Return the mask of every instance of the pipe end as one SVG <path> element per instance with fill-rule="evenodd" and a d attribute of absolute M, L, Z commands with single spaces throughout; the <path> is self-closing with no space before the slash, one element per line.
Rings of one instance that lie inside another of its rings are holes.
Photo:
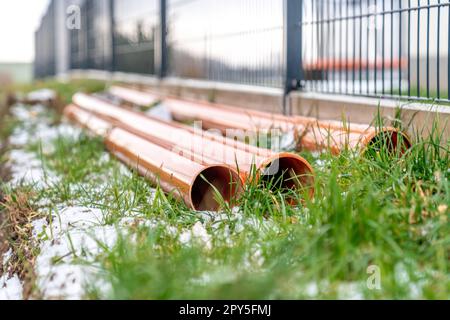
<path fill-rule="evenodd" d="M 195 178 L 190 191 L 190 200 L 193 208 L 198 211 L 218 211 L 223 206 L 223 202 L 233 205 L 233 203 L 243 191 L 243 185 L 239 173 L 230 167 L 217 165 L 208 167 L 200 172 Z"/>
<path fill-rule="evenodd" d="M 366 153 L 370 150 L 375 151 L 379 151 L 385 149 L 389 154 L 393 154 L 398 153 L 402 155 L 408 150 L 412 147 L 412 143 L 408 135 L 404 133 L 393 128 L 389 128 L 376 133 L 369 138 L 363 153 Z"/>
<path fill-rule="evenodd" d="M 305 192 L 312 198 L 314 194 L 314 171 L 313 169 L 307 160 L 297 155 L 289 153 L 282 153 L 270 158 L 261 168 L 261 172 L 260 181 L 271 189 L 286 191 L 294 190 L 296 191 Z"/>

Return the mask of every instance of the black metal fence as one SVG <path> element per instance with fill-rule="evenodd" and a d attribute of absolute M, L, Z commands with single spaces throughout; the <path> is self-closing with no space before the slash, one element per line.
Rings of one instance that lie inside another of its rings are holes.
<path fill-rule="evenodd" d="M 284 73 L 283 52 L 283 6 L 280 0 L 182 0 L 168 0 L 168 20 L 169 32 L 168 36 L 169 60 L 169 73 L 173 76 L 204 79 L 229 82 L 277 87 L 282 86 Z"/>
<path fill-rule="evenodd" d="M 115 54 L 113 69 L 117 71 L 148 74 L 156 74 L 155 57 L 155 52 L 157 32 L 159 25 L 159 0 L 113 0 L 114 24 L 114 56 Z"/>
<path fill-rule="evenodd" d="M 450 83 L 450 66 L 449 59 L 450 43 L 449 34 L 450 26 L 449 22 L 450 6 L 449 1 L 433 0 L 363 0 L 359 1 L 345 0 L 304 0 L 303 19 L 301 26 L 303 34 L 303 67 L 305 71 L 305 89 L 310 91 L 380 97 L 402 97 L 412 99 L 435 99 L 439 101 L 449 101 Z"/>
<path fill-rule="evenodd" d="M 81 11 L 81 29 L 69 32 L 70 69 L 95 69 L 187 78 L 284 88 L 286 92 L 297 89 L 306 91 L 349 95 L 450 101 L 450 1 L 443 0 L 196 0 L 58 0 L 79 4 Z M 40 77 L 55 74 L 55 41 L 53 36 L 54 24 L 51 4 L 36 35 L 36 76 Z"/>
<path fill-rule="evenodd" d="M 44 77 L 50 75 L 54 75 L 56 71 L 55 56 L 55 42 L 54 29 L 55 25 L 54 14 L 54 8 L 53 3 L 48 7 L 47 13 L 43 17 L 39 28 L 35 34 L 35 54 L 34 73 L 37 78 Z"/>

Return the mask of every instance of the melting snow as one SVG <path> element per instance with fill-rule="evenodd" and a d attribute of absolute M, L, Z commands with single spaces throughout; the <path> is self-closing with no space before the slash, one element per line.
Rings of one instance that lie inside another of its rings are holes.
<path fill-rule="evenodd" d="M 86 287 L 94 283 L 97 288 L 108 290 L 108 285 L 98 282 L 100 267 L 97 261 L 98 255 L 104 252 L 106 248 L 112 248 L 118 237 L 118 230 L 135 222 L 132 212 L 122 219 L 117 226 L 105 225 L 104 214 L 101 210 L 84 207 L 66 207 L 60 204 L 50 213 L 42 211 L 48 218 L 33 221 L 33 237 L 40 249 L 40 253 L 36 260 L 35 269 L 37 280 L 36 284 L 45 298 L 74 300 L 85 298 Z M 12 184 L 25 183 L 45 187 L 48 182 L 57 181 L 59 178 L 51 172 L 46 172 L 41 161 L 34 153 L 25 151 L 24 147 L 32 143 L 42 141 L 42 151 L 46 153 L 51 152 L 51 144 L 44 142 L 53 140 L 60 136 L 77 137 L 81 131 L 67 124 L 51 126 L 41 113 L 46 111 L 42 106 L 27 107 L 19 105 L 13 108 L 13 113 L 23 124 L 12 133 L 11 141 L 15 149 L 10 152 L 10 163 L 13 177 Z M 209 229 L 228 245 L 233 246 L 230 227 L 232 221 L 234 226 L 233 233 L 241 233 L 245 228 L 256 229 L 261 232 L 273 231 L 276 226 L 272 221 L 255 217 L 246 218 L 237 207 L 230 214 L 211 212 L 199 213 L 199 220 L 192 228 L 181 230 L 165 221 L 145 219 L 141 222 L 150 228 L 163 227 L 166 233 L 179 241 L 183 245 L 200 245 L 206 250 L 212 249 L 213 244 L 212 237 L 207 228 Z M 0 280 L 0 298 L 22 299 L 22 288 L 19 280 L 16 276 L 8 280 L 3 276 Z M 243 263 L 247 267 L 262 266 L 264 259 L 261 248 L 255 246 Z M 54 205 L 44 200 L 38 204 L 43 208 L 50 208 Z M 129 176 L 132 172 L 121 165 L 121 173 Z M 108 161 L 110 156 L 105 153 L 103 160 Z M 104 188 L 102 184 L 99 189 Z"/>
<path fill-rule="evenodd" d="M 208 233 L 204 226 L 201 222 L 197 222 L 192 229 L 184 232 L 179 236 L 179 241 L 183 244 L 188 244 L 193 243 L 204 246 L 204 248 L 208 249 L 209 251 L 212 247 L 212 241 L 211 237 Z"/>
<path fill-rule="evenodd" d="M 9 154 L 10 160 L 9 162 L 11 174 L 11 179 L 10 184 L 15 185 L 19 185 L 22 183 L 26 185 L 35 185 L 41 187 L 45 187 L 47 183 L 56 181 L 56 177 L 45 171 L 40 160 L 33 153 L 20 150 L 12 150 Z"/>
<path fill-rule="evenodd" d="M 117 227 L 102 225 L 102 211 L 95 209 L 80 207 L 69 207 L 63 209 L 49 222 L 43 219 L 33 222 L 34 230 L 34 235 L 40 237 L 40 254 L 37 259 L 35 267 L 37 278 L 37 284 L 45 298 L 56 298 L 72 300 L 83 299 L 87 284 L 93 280 L 97 271 L 95 260 L 98 254 L 102 252 L 104 247 L 111 248 L 117 240 Z"/>
<path fill-rule="evenodd" d="M 338 292 L 338 298 L 341 300 L 363 300 L 364 298 L 363 288 L 364 284 L 355 282 L 351 282 L 353 283 L 344 283 L 339 285 L 337 290 Z"/>
<path fill-rule="evenodd" d="M 46 102 L 52 100 L 56 98 L 56 92 L 52 90 L 48 89 L 41 89 L 32 92 L 27 95 L 27 98 L 28 100 L 38 102 L 36 101 L 42 102 Z"/>
<path fill-rule="evenodd" d="M 43 187 L 48 183 L 56 182 L 58 178 L 44 170 L 42 163 L 35 153 L 30 152 L 23 150 L 25 146 L 35 143 L 41 143 L 43 152 L 50 152 L 51 144 L 47 142 L 55 140 L 58 136 L 67 136 L 78 137 L 81 131 L 67 124 L 63 124 L 56 126 L 50 126 L 48 119 L 44 118 L 37 120 L 45 112 L 45 108 L 39 105 L 28 107 L 21 105 L 17 105 L 11 109 L 11 113 L 22 123 L 14 131 L 8 140 L 14 149 L 10 151 L 8 164 L 11 170 L 12 178 L 10 183 L 13 185 L 18 185 L 22 183 L 28 185 L 35 185 Z"/>
<path fill-rule="evenodd" d="M 173 118 L 171 113 L 167 107 L 162 104 L 160 104 L 150 109 L 147 113 L 147 114 L 158 118 L 165 121 L 173 121 Z"/>
<path fill-rule="evenodd" d="M 22 300 L 22 294 L 23 290 L 22 285 L 18 277 L 16 276 L 11 277 L 13 278 L 8 278 L 8 274 L 7 276 L 6 274 L 1 277 L 0 278 L 0 300 Z"/>
<path fill-rule="evenodd" d="M 18 277 L 15 274 L 12 278 L 6 273 L 0 277 L 0 300 L 22 300 L 22 294 L 23 290 L 22 285 Z M 3 266 L 6 266 L 10 259 L 12 255 L 12 251 L 10 250 L 3 255 Z"/>

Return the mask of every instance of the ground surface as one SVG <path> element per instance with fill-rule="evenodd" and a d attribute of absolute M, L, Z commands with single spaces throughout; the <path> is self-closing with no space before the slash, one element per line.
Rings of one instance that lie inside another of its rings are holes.
<path fill-rule="evenodd" d="M 317 173 L 315 198 L 296 207 L 286 206 L 282 195 L 256 186 L 248 186 L 236 209 L 224 209 L 222 213 L 192 212 L 109 156 L 100 140 L 87 135 L 79 129 L 59 119 L 56 112 L 42 106 L 15 105 L 3 122 L 3 144 L 2 167 L 9 172 L 2 185 L 0 250 L 1 258 L 0 299 L 45 298 L 60 299 L 101 298 L 124 299 L 242 298 L 263 299 L 339 298 L 345 299 L 398 298 L 450 298 L 449 256 L 450 240 L 449 212 L 450 194 L 449 143 L 440 141 L 438 133 L 428 141 L 417 140 L 413 149 L 403 156 L 389 155 L 379 152 L 367 158 L 348 152 L 336 157 L 329 154 L 302 153 L 313 165 Z M 66 86 L 67 96 L 76 89 Z"/>

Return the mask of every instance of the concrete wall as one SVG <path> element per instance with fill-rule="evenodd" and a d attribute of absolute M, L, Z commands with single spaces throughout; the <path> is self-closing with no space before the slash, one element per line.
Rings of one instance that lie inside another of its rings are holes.
<path fill-rule="evenodd" d="M 450 140 L 450 106 L 441 106 L 392 100 L 361 97 L 354 97 L 342 95 L 330 95 L 314 93 L 292 92 L 287 101 L 291 114 L 308 116 L 324 120 L 346 120 L 352 122 L 364 124 L 371 124 L 379 112 L 387 121 L 394 120 L 398 109 L 402 109 L 401 118 L 404 125 L 410 128 L 409 134 L 414 137 L 417 131 L 424 136 L 428 136 L 434 123 L 438 123 L 438 129 L 443 132 L 444 141 Z M 252 109 L 276 113 L 282 113 L 283 107 L 283 92 L 279 89 L 219 83 L 198 80 L 166 79 L 162 81 L 154 77 L 131 74 L 103 72 L 91 70 L 71 72 L 71 76 L 75 78 L 88 78 L 101 79 L 112 82 L 120 82 L 146 88 L 162 94 L 188 99 L 200 100 L 236 106 L 246 109 Z"/>
<path fill-rule="evenodd" d="M 444 142 L 450 140 L 450 106 L 441 106 L 429 104 L 405 102 L 405 101 L 346 96 L 296 92 L 291 95 L 289 100 L 292 114 L 307 116 L 325 120 L 344 120 L 355 123 L 370 124 L 374 120 L 379 112 L 383 118 L 387 119 L 387 124 L 396 118 L 397 111 L 401 109 L 400 118 L 405 126 L 409 126 L 409 134 L 414 137 L 417 132 L 426 137 L 430 135 L 434 123 L 438 125 L 438 130 L 443 133 Z"/>

